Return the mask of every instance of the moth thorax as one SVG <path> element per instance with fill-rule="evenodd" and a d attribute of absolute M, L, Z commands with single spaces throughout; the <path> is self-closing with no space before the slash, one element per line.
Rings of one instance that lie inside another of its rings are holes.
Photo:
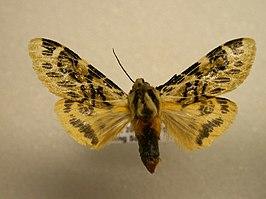
<path fill-rule="evenodd" d="M 141 119 L 145 121 L 149 121 L 155 117 L 156 116 L 160 115 L 160 111 L 161 103 L 159 91 L 146 82 L 141 78 L 138 78 L 134 83 L 131 91 L 130 92 L 128 97 L 129 105 L 132 115 L 132 119 L 136 118 Z"/>

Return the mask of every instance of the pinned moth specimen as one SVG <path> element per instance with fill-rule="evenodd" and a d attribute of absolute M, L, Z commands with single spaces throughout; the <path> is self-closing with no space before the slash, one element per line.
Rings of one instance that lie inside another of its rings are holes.
<path fill-rule="evenodd" d="M 230 41 L 214 49 L 179 75 L 175 75 L 168 81 L 160 86 L 154 87 L 141 78 L 136 79 L 130 92 L 126 93 L 97 69 L 68 48 L 52 40 L 41 38 L 37 38 L 30 41 L 29 46 L 29 54 L 33 62 L 33 68 L 44 85 L 54 94 L 62 98 L 55 104 L 55 111 L 64 127 L 76 141 L 93 149 L 99 149 L 115 138 L 128 123 L 132 124 L 139 146 L 139 151 L 142 161 L 150 173 L 154 173 L 156 166 L 159 162 L 159 148 L 158 143 L 160 136 L 162 123 L 164 123 L 168 135 L 179 145 L 190 150 L 202 148 L 209 145 L 226 130 L 233 121 L 237 112 L 237 106 L 234 102 L 218 96 L 234 89 L 242 83 L 248 75 L 254 60 L 256 49 L 254 40 L 249 38 L 241 38 Z"/>

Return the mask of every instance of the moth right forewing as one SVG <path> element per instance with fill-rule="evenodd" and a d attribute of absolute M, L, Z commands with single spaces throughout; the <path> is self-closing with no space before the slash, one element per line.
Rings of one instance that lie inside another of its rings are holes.
<path fill-rule="evenodd" d="M 190 104 L 201 100 L 201 97 L 208 96 L 210 97 L 219 95 L 234 89 L 242 83 L 248 75 L 254 60 L 256 49 L 255 42 L 253 39 L 245 38 L 240 38 L 228 42 L 216 48 L 209 53 L 179 75 L 173 76 L 169 81 L 162 85 L 156 88 L 160 91 L 163 99 L 171 101 L 177 101 L 182 104 Z"/>

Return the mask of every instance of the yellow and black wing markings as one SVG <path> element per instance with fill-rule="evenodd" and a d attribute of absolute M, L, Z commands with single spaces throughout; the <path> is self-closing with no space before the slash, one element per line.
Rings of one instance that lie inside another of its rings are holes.
<path fill-rule="evenodd" d="M 93 106 L 98 101 L 105 101 L 105 103 L 98 104 L 99 106 L 108 105 L 108 101 L 123 100 L 127 100 L 127 94 L 103 74 L 86 61 L 82 59 L 75 53 L 68 48 L 52 40 L 41 38 L 37 38 L 30 41 L 29 46 L 29 54 L 33 61 L 34 69 L 38 75 L 39 78 L 50 91 L 51 92 L 61 97 L 75 101 L 80 101 L 89 100 Z"/>
<path fill-rule="evenodd" d="M 157 87 L 161 94 L 162 106 L 162 121 L 165 123 L 168 134 L 179 144 L 188 149 L 192 149 L 201 148 L 208 145 L 226 130 L 233 121 L 237 112 L 237 105 L 232 101 L 222 98 L 215 97 L 234 89 L 244 81 L 248 75 L 254 60 L 256 51 L 255 40 L 248 38 L 240 38 L 228 42 L 216 48 L 209 53 L 179 75 L 174 75 L 169 81 L 162 85 Z"/>
<path fill-rule="evenodd" d="M 61 122 L 65 128 L 69 131 L 71 136 L 79 143 L 90 147 L 94 149 L 99 149 L 107 143 L 115 138 L 121 131 L 130 120 L 130 113 L 128 108 L 125 103 L 125 105 L 116 105 L 111 108 L 106 109 L 104 108 L 98 108 L 93 106 L 89 104 L 85 101 L 82 103 L 73 101 L 66 99 L 61 99 L 56 103 L 55 110 L 58 115 Z"/>
<path fill-rule="evenodd" d="M 159 94 L 155 96 L 143 92 L 143 96 L 137 96 L 141 101 L 142 107 L 137 107 L 138 103 L 134 103 L 135 109 L 132 111 L 128 104 L 128 95 L 114 83 L 94 67 L 68 48 L 54 41 L 48 39 L 38 38 L 30 41 L 29 48 L 29 54 L 33 61 L 34 68 L 39 78 L 51 92 L 63 98 L 56 103 L 55 109 L 62 124 L 68 130 L 72 137 L 80 143 L 91 147 L 97 149 L 103 146 L 111 140 L 116 137 L 126 124 L 132 121 L 134 113 L 138 111 L 149 103 L 143 99 L 150 99 L 150 102 L 157 102 L 162 105 L 156 116 L 165 124 L 167 133 L 179 144 L 188 149 L 199 149 L 208 145 L 226 130 L 233 121 L 237 112 L 237 106 L 234 102 L 218 96 L 234 89 L 242 83 L 248 75 L 254 60 L 256 51 L 255 40 L 248 38 L 242 38 L 229 41 L 213 50 L 179 75 L 175 75 L 168 81 L 164 84 L 156 87 L 156 89 Z"/>
<path fill-rule="evenodd" d="M 220 135 L 225 132 L 225 131 L 233 121 L 236 115 L 237 111 L 237 107 L 235 103 L 231 101 L 224 98 L 210 98 L 205 100 L 183 106 L 179 104 L 169 102 L 163 103 L 162 110 L 162 119 L 165 124 L 168 133 L 174 140 L 178 144 L 189 150 L 198 149 L 202 148 L 210 144 Z"/>
<path fill-rule="evenodd" d="M 34 69 L 39 78 L 52 93 L 64 98 L 56 103 L 55 110 L 61 122 L 75 140 L 82 144 L 89 146 L 96 149 L 101 147 L 106 143 L 114 138 L 129 121 L 129 111 L 127 107 L 127 94 L 103 74 L 68 48 L 52 40 L 41 38 L 37 38 L 30 41 L 29 46 L 29 54 L 33 61 Z"/>
<path fill-rule="evenodd" d="M 220 95 L 234 89 L 242 83 L 248 75 L 254 60 L 256 49 L 254 40 L 249 38 L 240 38 L 228 42 L 214 49 L 179 75 L 175 75 L 163 85 L 156 87 L 161 93 L 162 100 L 169 101 L 175 101 L 181 104 L 189 104 L 200 101 L 202 97 L 208 96 L 212 97 Z"/>

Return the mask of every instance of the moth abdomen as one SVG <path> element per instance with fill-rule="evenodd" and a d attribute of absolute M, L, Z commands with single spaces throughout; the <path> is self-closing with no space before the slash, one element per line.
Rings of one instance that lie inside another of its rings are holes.
<path fill-rule="evenodd" d="M 132 121 L 132 123 L 138 143 L 139 147 L 139 151 L 141 158 L 142 161 L 145 166 L 150 173 L 154 173 L 156 167 L 160 160 L 159 156 L 160 156 L 159 150 L 159 146 L 158 142 L 160 137 L 161 125 L 161 121 L 159 117 L 155 117 L 154 119 L 149 122 L 148 123 L 142 120 L 136 119 Z"/>
<path fill-rule="evenodd" d="M 149 172 L 154 173 L 156 167 L 159 162 L 159 155 L 160 155 L 159 151 L 158 140 L 159 140 L 154 129 L 148 126 L 147 126 L 142 129 L 143 131 L 141 135 L 137 137 L 139 146 L 139 152 L 143 163 L 148 170 Z"/>

